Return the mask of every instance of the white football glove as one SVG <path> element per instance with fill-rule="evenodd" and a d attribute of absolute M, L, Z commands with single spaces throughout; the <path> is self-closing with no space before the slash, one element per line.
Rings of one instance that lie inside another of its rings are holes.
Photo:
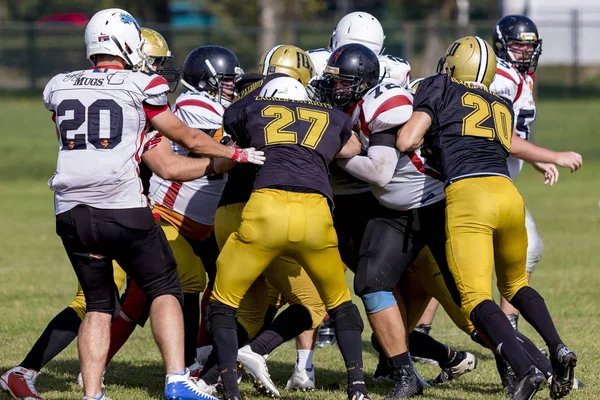
<path fill-rule="evenodd" d="M 233 148 L 234 152 L 232 156 L 228 159 L 241 163 L 250 163 L 258 165 L 263 165 L 265 160 L 264 152 L 256 150 L 252 147 L 244 149 L 238 148 L 234 146 Z"/>

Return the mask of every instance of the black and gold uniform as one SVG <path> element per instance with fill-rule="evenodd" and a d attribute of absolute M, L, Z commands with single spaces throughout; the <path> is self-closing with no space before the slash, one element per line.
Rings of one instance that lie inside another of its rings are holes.
<path fill-rule="evenodd" d="M 331 215 L 332 195 L 328 175 L 328 165 L 352 136 L 351 120 L 342 112 L 326 104 L 262 97 L 253 92 L 231 105 L 224 114 L 223 128 L 240 146 L 247 145 L 264 151 L 267 159 L 262 167 L 256 171 L 253 191 L 243 210 L 241 225 L 227 240 L 218 259 L 215 287 L 208 308 L 208 320 L 224 384 L 225 397 L 239 396 L 235 375 L 228 373 L 236 366 L 236 353 L 229 350 L 237 348 L 234 315 L 248 289 L 278 256 L 290 257 L 301 265 L 314 283 L 321 298 L 348 346 L 340 346 L 349 372 L 349 393 L 366 393 L 362 371 L 361 341 L 360 336 L 363 327 L 359 312 L 350 299 Z"/>
<path fill-rule="evenodd" d="M 448 264 L 459 290 L 461 307 L 468 317 L 476 306 L 484 300 L 492 300 L 490 283 L 494 264 L 498 280 L 499 290 L 509 301 L 519 290 L 528 285 L 525 270 L 527 238 L 524 220 L 524 207 L 522 198 L 510 179 L 506 161 L 510 151 L 513 122 L 513 108 L 503 99 L 481 86 L 461 82 L 444 74 L 422 80 L 415 97 L 414 110 L 429 114 L 433 122 L 426 139 L 432 146 L 435 157 L 439 160 L 446 185 L 447 206 L 446 211 L 446 223 Z"/>

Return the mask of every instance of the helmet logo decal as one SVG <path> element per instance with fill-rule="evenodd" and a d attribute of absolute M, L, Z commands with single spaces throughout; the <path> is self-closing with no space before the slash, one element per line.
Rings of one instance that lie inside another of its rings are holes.
<path fill-rule="evenodd" d="M 109 35 L 101 34 L 102 35 L 98 36 L 98 42 L 103 42 L 108 41 L 110 40 L 110 36 Z"/>
<path fill-rule="evenodd" d="M 460 46 L 460 43 L 458 42 L 454 42 L 450 47 L 447 52 L 447 56 L 454 56 L 456 52 Z"/>
<path fill-rule="evenodd" d="M 341 54 L 343 50 L 341 49 L 340 49 L 336 51 L 333 56 L 333 61 L 337 61 L 337 60 Z"/>
<path fill-rule="evenodd" d="M 120 16 L 122 22 L 126 24 L 133 24 L 136 28 L 141 35 L 141 29 L 137 21 L 130 15 L 126 13 L 121 13 Z"/>
<path fill-rule="evenodd" d="M 298 69 L 302 67 L 307 69 L 311 71 L 311 73 L 313 73 L 313 69 L 311 65 L 310 60 L 307 54 L 306 53 L 296 52 L 297 58 L 297 67 Z"/>
<path fill-rule="evenodd" d="M 535 41 L 537 40 L 537 36 L 535 33 L 531 32 L 521 32 L 519 35 L 519 40 L 524 41 Z"/>

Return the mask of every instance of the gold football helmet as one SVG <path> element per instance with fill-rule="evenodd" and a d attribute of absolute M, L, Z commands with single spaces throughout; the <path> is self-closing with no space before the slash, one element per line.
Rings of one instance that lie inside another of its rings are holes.
<path fill-rule="evenodd" d="M 265 75 L 276 73 L 283 73 L 301 82 L 303 86 L 307 86 L 309 81 L 314 75 L 314 66 L 308 54 L 303 50 L 295 46 L 289 45 L 278 45 L 265 53 L 261 58 L 259 65 L 259 72 Z"/>
<path fill-rule="evenodd" d="M 496 56 L 490 45 L 484 40 L 476 36 L 468 36 L 457 40 L 449 46 L 444 57 L 439 60 L 437 73 L 444 73 L 454 78 L 464 82 L 476 82 L 489 87 L 493 80 L 496 72 Z"/>
<path fill-rule="evenodd" d="M 160 33 L 154 30 L 147 28 L 141 28 L 141 34 L 144 41 L 143 50 L 145 58 L 140 69 L 147 71 L 152 71 L 164 77 L 169 83 L 171 94 L 176 90 L 180 76 L 180 70 L 175 68 L 165 68 L 165 63 L 174 59 L 166 41 Z"/>

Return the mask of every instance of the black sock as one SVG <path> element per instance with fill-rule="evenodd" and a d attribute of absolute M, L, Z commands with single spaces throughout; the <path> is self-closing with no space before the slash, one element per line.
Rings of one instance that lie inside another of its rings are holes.
<path fill-rule="evenodd" d="M 388 359 L 388 365 L 394 369 L 398 369 L 404 366 L 408 365 L 412 365 L 409 352 L 405 352 L 398 355 L 393 356 Z"/>
<path fill-rule="evenodd" d="M 384 366 L 388 366 L 388 359 L 386 355 L 378 341 L 374 333 L 371 336 L 371 343 L 373 347 L 378 354 L 378 364 Z"/>
<path fill-rule="evenodd" d="M 362 341 L 361 334 L 364 327 L 363 322 L 357 307 L 350 301 L 348 301 L 328 311 L 335 328 L 335 334 L 340 351 L 344 359 L 348 374 L 348 384 L 349 388 L 358 387 L 362 390 L 366 390 L 364 380 L 362 356 Z"/>
<path fill-rule="evenodd" d="M 206 307 L 207 325 L 213 341 L 213 347 L 218 363 L 218 368 L 222 379 L 225 398 L 236 396 L 241 399 L 237 382 L 237 362 L 238 342 L 236 316 L 236 309 L 216 301 L 210 301 Z"/>
<path fill-rule="evenodd" d="M 238 376 L 237 365 L 235 362 L 233 365 L 225 366 L 227 365 L 219 365 L 219 372 L 223 385 L 223 393 L 225 400 L 235 396 L 239 399 L 241 398 L 237 381 Z"/>
<path fill-rule="evenodd" d="M 184 343 L 185 365 L 190 367 L 195 361 L 197 340 L 200 322 L 200 293 L 183 293 L 184 299 L 183 307 L 184 327 Z"/>
<path fill-rule="evenodd" d="M 412 356 L 436 360 L 440 366 L 442 366 L 450 361 L 454 355 L 452 350 L 449 358 L 449 348 L 428 335 L 419 331 L 413 330 L 409 335 L 409 350 Z"/>
<path fill-rule="evenodd" d="M 23 361 L 20 365 L 21 367 L 38 371 L 57 355 L 61 352 L 77 337 L 78 331 L 82 321 L 73 308 L 67 307 L 53 318 Z"/>
<path fill-rule="evenodd" d="M 557 347 L 563 343 L 556 329 L 545 303 L 544 299 L 533 288 L 526 286 L 519 290 L 510 302 L 514 307 L 518 309 L 527 322 L 529 322 L 540 335 L 546 343 L 552 355 L 556 351 Z"/>
<path fill-rule="evenodd" d="M 271 353 L 272 351 L 283 343 L 294 338 L 303 332 L 309 329 L 312 325 L 312 319 L 310 313 L 304 306 L 297 304 L 292 304 L 285 310 L 281 314 L 277 316 L 269 328 L 253 340 L 250 345 L 253 351 L 261 355 L 266 355 Z"/>
<path fill-rule="evenodd" d="M 521 333 L 517 331 L 517 339 L 528 357 L 531 363 L 534 365 L 548 377 L 552 375 L 552 366 L 550 360 L 542 354 L 538 347 L 527 337 Z"/>
<path fill-rule="evenodd" d="M 471 313 L 471 320 L 478 330 L 483 331 L 493 344 L 511 365 L 518 379 L 520 379 L 526 375 L 531 365 L 525 353 L 517 340 L 515 331 L 503 312 L 493 300 L 484 300 L 475 307 Z"/>
<path fill-rule="evenodd" d="M 272 328 L 271 327 L 272 322 L 273 323 L 278 311 L 278 308 L 271 306 L 270 305 L 265 313 L 263 325 L 256 335 L 255 337 L 257 337 L 268 329 Z"/>
<path fill-rule="evenodd" d="M 206 366 L 203 369 L 201 374 L 200 375 L 200 379 L 204 380 L 204 382 L 208 385 L 215 385 L 218 383 L 219 373 L 218 369 L 215 362 L 211 367 L 207 369 Z"/>

